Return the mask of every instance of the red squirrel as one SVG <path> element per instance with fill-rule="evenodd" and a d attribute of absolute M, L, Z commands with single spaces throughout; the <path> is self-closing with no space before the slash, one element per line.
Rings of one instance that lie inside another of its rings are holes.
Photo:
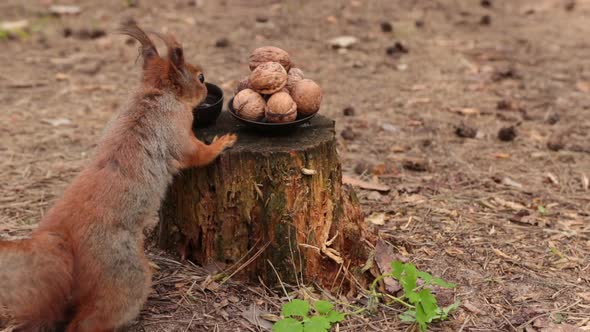
<path fill-rule="evenodd" d="M 16 331 L 54 331 L 60 324 L 68 332 L 103 332 L 112 331 L 136 318 L 150 291 L 151 275 L 144 252 L 143 231 L 146 223 L 157 211 L 174 174 L 184 168 L 203 166 L 213 161 L 223 150 L 236 143 L 237 135 L 229 134 L 216 138 L 209 146 L 198 140 L 192 132 L 192 108 L 204 101 L 207 93 L 201 68 L 185 62 L 182 46 L 171 36 L 159 36 L 166 44 L 168 53 L 166 57 L 161 57 L 150 37 L 133 22 L 123 24 L 121 32 L 139 41 L 143 67 L 141 86 L 129 103 L 109 124 L 98 145 L 95 155 L 41 221 L 29 239 L 0 243 L 0 323 L 17 323 Z"/>

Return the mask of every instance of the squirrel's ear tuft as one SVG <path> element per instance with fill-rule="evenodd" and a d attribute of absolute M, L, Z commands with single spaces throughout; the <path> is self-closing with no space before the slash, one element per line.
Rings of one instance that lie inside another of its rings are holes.
<path fill-rule="evenodd" d="M 169 34 L 163 35 L 155 33 L 155 35 L 159 37 L 166 45 L 168 50 L 168 57 L 173 66 L 180 71 L 184 68 L 185 64 L 184 54 L 182 46 L 176 39 L 173 35 Z"/>
<path fill-rule="evenodd" d="M 121 27 L 118 31 L 121 34 L 127 35 L 139 41 L 141 45 L 140 52 L 142 57 L 145 68 L 149 60 L 155 57 L 159 57 L 157 49 L 152 41 L 142 29 L 138 27 L 134 20 L 129 20 L 124 22 Z"/>

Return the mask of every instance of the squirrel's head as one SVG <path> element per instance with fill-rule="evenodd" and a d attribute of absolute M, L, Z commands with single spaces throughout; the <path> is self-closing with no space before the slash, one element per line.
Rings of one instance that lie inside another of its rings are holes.
<path fill-rule="evenodd" d="M 161 58 L 153 42 L 144 31 L 137 26 L 135 22 L 131 21 L 124 24 L 120 31 L 122 33 L 132 37 L 140 42 L 140 55 L 143 61 L 143 86 L 172 92 L 177 98 L 193 107 L 198 105 L 203 102 L 207 94 L 204 75 L 202 69 L 198 66 L 186 62 L 182 45 L 171 35 L 162 35 L 154 33 L 158 37 L 163 40 L 167 47 L 167 57 Z"/>

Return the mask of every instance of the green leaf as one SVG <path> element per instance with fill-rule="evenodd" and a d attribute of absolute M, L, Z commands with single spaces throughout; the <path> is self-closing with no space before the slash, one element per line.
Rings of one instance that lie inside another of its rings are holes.
<path fill-rule="evenodd" d="M 419 277 L 427 284 L 429 284 L 433 278 L 434 277 L 430 274 L 426 272 L 422 271 L 418 271 L 417 273 L 418 277 Z"/>
<path fill-rule="evenodd" d="M 421 290 L 418 294 L 420 297 L 420 305 L 424 312 L 425 316 L 426 322 L 431 322 L 437 315 L 439 307 L 438 307 L 436 298 L 431 294 L 430 289 L 426 288 Z"/>
<path fill-rule="evenodd" d="M 331 324 L 332 323 L 343 321 L 345 318 L 345 317 L 344 313 L 341 313 L 337 311 L 332 310 L 325 316 Z"/>
<path fill-rule="evenodd" d="M 316 301 L 314 305 L 317 312 L 324 315 L 328 313 L 334 306 L 333 304 L 327 301 L 319 300 L 321 301 Z"/>
<path fill-rule="evenodd" d="M 456 302 L 448 306 L 441 308 L 439 308 L 439 317 L 441 320 L 445 320 L 447 319 L 450 312 L 455 310 L 460 306 L 460 302 L 458 299 Z"/>
<path fill-rule="evenodd" d="M 304 332 L 302 323 L 292 318 L 286 318 L 279 321 L 273 325 L 272 330 L 274 332 Z"/>
<path fill-rule="evenodd" d="M 416 304 L 420 302 L 420 297 L 417 292 L 412 291 L 410 292 L 405 294 L 405 295 L 412 304 Z"/>
<path fill-rule="evenodd" d="M 313 316 L 307 321 L 303 323 L 303 327 L 305 332 L 326 332 L 330 329 L 331 325 L 327 318 L 320 316 Z"/>
<path fill-rule="evenodd" d="M 282 315 L 285 317 L 299 316 L 300 317 L 306 317 L 310 309 L 310 306 L 308 302 L 299 299 L 295 299 L 287 303 L 282 306 Z"/>
<path fill-rule="evenodd" d="M 417 304 L 416 307 L 415 319 L 419 326 L 421 331 L 426 331 L 427 329 L 427 317 L 421 304 Z"/>
<path fill-rule="evenodd" d="M 409 322 L 413 323 L 416 322 L 415 314 L 416 314 L 415 310 L 407 310 L 407 311 L 401 314 L 400 315 L 399 317 L 402 322 Z"/>
<path fill-rule="evenodd" d="M 452 283 L 448 283 L 443 280 L 439 278 L 435 278 L 431 281 L 435 284 L 444 288 L 455 288 L 456 286 L 456 284 Z"/>
<path fill-rule="evenodd" d="M 402 278 L 402 282 L 401 282 L 405 292 L 407 293 L 414 292 L 412 291 L 416 288 L 417 276 L 417 271 L 416 267 L 412 264 L 406 264 L 404 270 L 405 274 Z"/>
<path fill-rule="evenodd" d="M 405 264 L 400 261 L 393 261 L 391 264 L 392 272 L 391 270 L 391 275 L 398 280 L 401 281 L 401 275 L 405 267 Z"/>

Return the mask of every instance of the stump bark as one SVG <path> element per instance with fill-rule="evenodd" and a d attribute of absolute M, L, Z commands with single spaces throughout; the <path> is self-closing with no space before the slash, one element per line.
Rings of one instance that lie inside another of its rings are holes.
<path fill-rule="evenodd" d="M 336 148 L 334 121 L 319 115 L 307 124 L 288 134 L 269 136 L 261 135 L 240 124 L 224 111 L 214 126 L 196 130 L 197 136 L 205 142 L 210 142 L 214 136 L 230 132 L 238 133 L 238 143 L 231 149 L 223 153 L 216 162 L 205 168 L 187 170 L 175 177 L 160 212 L 160 221 L 156 234 L 158 243 L 162 248 L 173 251 L 200 264 L 222 262 L 241 268 L 239 273 L 257 282 L 259 277 L 267 284 L 276 285 L 279 277 L 284 282 L 293 284 L 315 282 L 328 289 L 348 289 L 352 280 L 362 280 L 359 270 L 367 260 L 368 252 L 365 241 L 367 234 L 359 204 L 352 190 L 342 185 L 341 167 Z M 350 279 L 350 273 L 358 275 Z"/>

